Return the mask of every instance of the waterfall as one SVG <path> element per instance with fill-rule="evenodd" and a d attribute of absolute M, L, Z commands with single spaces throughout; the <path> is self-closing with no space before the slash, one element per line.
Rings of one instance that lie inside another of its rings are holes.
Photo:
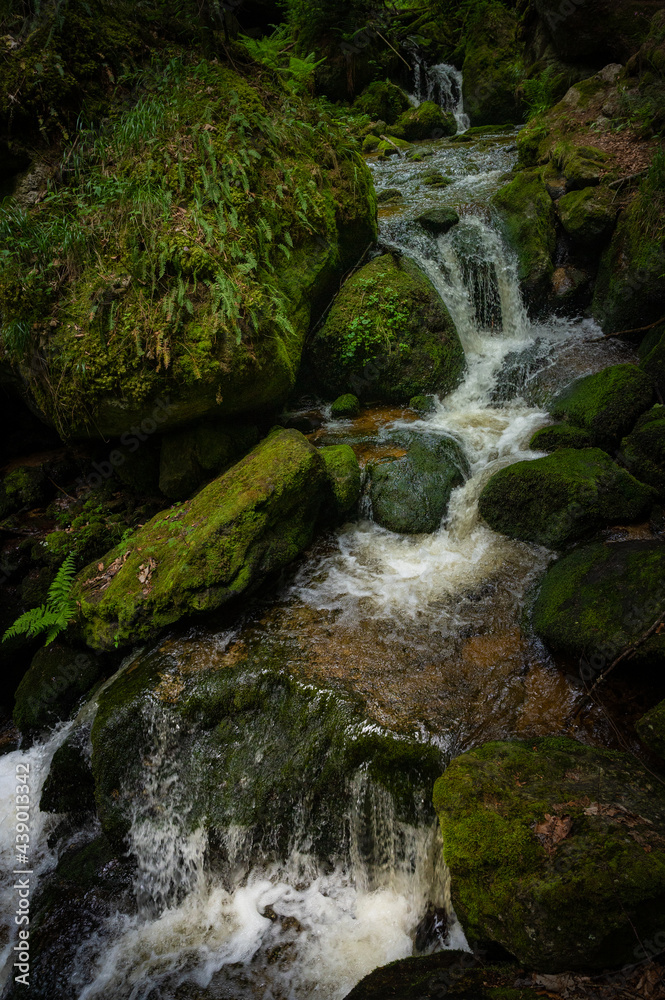
<path fill-rule="evenodd" d="M 469 129 L 470 121 L 463 108 L 463 80 L 462 73 L 451 65 L 444 63 L 428 66 L 418 52 L 413 54 L 414 64 L 413 103 L 417 105 L 425 101 L 432 101 L 439 104 L 443 111 L 453 113 L 457 121 L 459 132 Z"/>

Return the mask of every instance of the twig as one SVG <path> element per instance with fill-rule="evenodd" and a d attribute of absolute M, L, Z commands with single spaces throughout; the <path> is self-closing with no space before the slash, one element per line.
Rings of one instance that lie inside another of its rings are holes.
<path fill-rule="evenodd" d="M 76 498 L 70 495 L 56 483 L 52 480 L 50 476 L 47 476 L 50 482 L 61 492 L 71 500 L 75 502 Z"/>
<path fill-rule="evenodd" d="M 587 342 L 590 343 L 598 343 L 610 337 L 625 336 L 646 332 L 652 329 L 662 323 L 665 323 L 665 316 L 658 320 L 644 327 L 619 331 L 605 334 L 601 337 Z"/>
<path fill-rule="evenodd" d="M 389 41 L 375 28 L 377 34 L 392 50 L 404 63 L 411 72 L 413 68 L 407 61 Z"/>
<path fill-rule="evenodd" d="M 381 134 L 380 138 L 387 142 L 394 147 L 397 151 L 399 156 L 403 158 L 404 154 L 400 149 L 395 142 L 386 135 Z"/>
<path fill-rule="evenodd" d="M 629 175 L 625 177 L 609 183 L 608 186 L 609 188 L 617 187 L 617 188 L 624 184 L 637 179 L 643 176 L 648 173 L 648 168 L 646 168 L 639 172 Z"/>

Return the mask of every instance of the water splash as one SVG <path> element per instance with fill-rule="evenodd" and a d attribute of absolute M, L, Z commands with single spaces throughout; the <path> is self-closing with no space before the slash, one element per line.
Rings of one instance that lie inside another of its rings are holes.
<path fill-rule="evenodd" d="M 444 111 L 453 113 L 458 124 L 459 132 L 466 131 L 469 127 L 470 121 L 463 109 L 463 80 L 462 73 L 453 66 L 443 63 L 429 67 L 418 53 L 414 53 L 414 79 L 412 103 L 417 105 L 425 101 L 432 101 L 439 104 Z"/>

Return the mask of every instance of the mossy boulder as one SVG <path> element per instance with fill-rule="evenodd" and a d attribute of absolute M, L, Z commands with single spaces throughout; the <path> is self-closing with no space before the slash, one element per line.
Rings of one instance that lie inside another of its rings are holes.
<path fill-rule="evenodd" d="M 665 842 L 661 835 L 665 814 L 665 792 L 632 755 L 588 747 L 567 738 L 549 738 L 518 742 L 492 742 L 455 759 L 435 785 L 434 800 L 444 841 L 444 858 L 450 870 L 453 905 L 470 941 L 498 943 L 525 965 L 544 973 L 612 968 L 634 961 L 635 937 L 644 940 L 660 928 L 665 897 Z"/>
<path fill-rule="evenodd" d="M 161 446 L 159 476 L 159 488 L 164 495 L 175 500 L 184 499 L 190 495 L 204 482 L 230 465 L 258 442 L 259 432 L 255 425 L 240 425 L 222 421 L 207 421 L 193 428 L 164 435 Z"/>
<path fill-rule="evenodd" d="M 414 395 L 424 393 L 446 394 L 458 385 L 465 368 L 464 352 L 450 314 L 430 280 L 410 258 L 384 254 L 361 268 L 344 285 L 333 304 L 325 323 L 312 340 L 309 358 L 321 386 L 331 396 L 352 392 L 361 399 L 405 403 Z"/>
<path fill-rule="evenodd" d="M 14 469 L 7 474 L 0 484 L 0 517 L 4 517 L 25 507 L 35 507 L 43 503 L 49 494 L 47 478 L 41 466 L 21 466 Z"/>
<path fill-rule="evenodd" d="M 320 448 L 319 453 L 325 462 L 325 468 L 333 498 L 333 506 L 336 517 L 341 517 L 352 514 L 358 503 L 361 487 L 361 470 L 354 451 L 349 445 L 341 444 Z"/>
<path fill-rule="evenodd" d="M 102 692 L 92 730 L 93 762 L 98 812 L 105 833 L 120 848 L 132 816 L 158 823 L 144 794 L 145 782 L 155 780 L 144 761 L 166 761 L 167 770 L 177 779 L 168 781 L 169 806 L 183 819 L 185 832 L 201 825 L 222 830 L 234 825 L 244 828 L 249 839 L 271 853 L 293 847 L 295 814 L 310 851 L 336 857 L 345 836 L 350 783 L 362 768 L 367 780 L 357 790 L 359 797 L 372 794 L 367 784 L 374 781 L 391 795 L 398 819 L 412 823 L 427 807 L 433 784 L 441 765 L 440 752 L 433 746 L 368 725 L 361 708 L 343 696 L 296 678 L 289 666 L 298 656 L 297 641 L 286 642 L 258 633 L 233 646 L 210 667 L 170 652 L 167 646 L 141 658 Z"/>
<path fill-rule="evenodd" d="M 519 281 L 528 302 L 540 306 L 550 293 L 554 269 L 553 256 L 556 246 L 556 212 L 551 198 L 543 182 L 541 169 L 522 170 L 493 196 L 492 202 L 498 214 L 500 226 L 507 242 L 517 255 Z"/>
<path fill-rule="evenodd" d="M 660 756 L 665 759 L 665 701 L 661 701 L 636 723 L 636 729 L 641 738 L 647 746 Z"/>
<path fill-rule="evenodd" d="M 466 26 L 466 43 L 464 61 L 462 66 L 464 107 L 474 126 L 491 125 L 502 125 L 508 122 L 518 122 L 522 120 L 522 112 L 516 92 L 514 66 L 521 53 L 521 48 L 518 38 L 518 21 L 514 12 L 495 0 L 471 6 Z"/>
<path fill-rule="evenodd" d="M 632 428 L 638 417 L 652 404 L 654 392 L 652 379 L 636 365 L 627 363 L 609 367 L 597 373 L 576 380 L 554 398 L 548 409 L 553 417 L 566 420 L 572 425 L 588 432 L 592 437 L 594 444 L 608 446 L 613 445 Z"/>
<path fill-rule="evenodd" d="M 631 433 L 621 441 L 620 459 L 635 477 L 655 488 L 661 499 L 665 499 L 665 406 L 658 404 L 640 417 Z"/>
<path fill-rule="evenodd" d="M 444 188 L 450 186 L 453 182 L 451 178 L 445 176 L 441 171 L 436 168 L 429 168 L 420 175 L 420 178 L 422 184 L 428 187 L 439 188 Z"/>
<path fill-rule="evenodd" d="M 393 125 L 399 118 L 402 113 L 408 110 L 411 106 L 408 96 L 397 86 L 389 81 L 371 83 L 355 101 L 353 105 L 354 111 L 368 115 L 373 121 L 380 120 L 389 125 Z"/>
<path fill-rule="evenodd" d="M 631 522 L 647 514 L 655 498 L 654 490 L 638 481 L 625 470 L 616 465 L 608 455 L 598 449 L 564 449 L 540 459 L 515 463 L 497 472 L 485 486 L 479 500 L 479 511 L 490 527 L 510 537 L 556 549 L 587 536 L 607 524 Z"/>
<path fill-rule="evenodd" d="M 74 593 L 82 609 L 81 632 L 90 646 L 100 649 L 142 641 L 183 616 L 216 609 L 261 582 L 267 575 L 281 570 L 310 543 L 320 508 L 326 496 L 327 483 L 323 458 L 299 431 L 278 429 L 269 435 L 240 462 L 200 491 L 194 498 L 156 515 L 143 528 L 78 575 Z"/>
<path fill-rule="evenodd" d="M 648 178 L 630 205 L 621 215 L 611 242 L 601 259 L 592 307 L 594 317 L 606 333 L 638 329 L 655 322 L 665 315 L 665 245 L 660 222 L 665 204 L 662 181 L 650 183 Z"/>
<path fill-rule="evenodd" d="M 33 406 L 46 421 L 68 435 L 119 437 L 152 420 L 162 402 L 160 431 L 178 428 L 206 417 L 267 412 L 283 403 L 293 387 L 311 318 L 376 237 L 376 206 L 371 175 L 360 153 L 347 143 L 345 130 L 320 108 L 293 96 L 285 112 L 283 88 L 242 75 L 216 58 L 193 61 L 176 57 L 156 77 L 160 84 L 145 83 L 130 106 L 116 107 L 104 120 L 98 142 L 80 146 L 82 187 L 73 177 L 28 212 L 21 238 L 10 219 L 12 253 L 0 266 L 0 310 L 4 327 L 29 330 L 26 342 L 13 342 L 10 360 Z M 40 342 L 44 364 L 32 365 L 33 351 Z M 139 203 L 151 207 L 138 215 L 131 207 Z"/>
<path fill-rule="evenodd" d="M 436 408 L 435 398 L 430 395 L 421 395 L 423 394 L 412 397 L 409 401 L 409 408 L 423 416 L 433 413 Z"/>
<path fill-rule="evenodd" d="M 337 398 L 331 405 L 331 416 L 333 419 L 354 418 L 358 416 L 360 412 L 360 402 L 358 397 L 351 393 L 347 393 Z"/>
<path fill-rule="evenodd" d="M 661 614 L 665 587 L 665 545 L 659 541 L 628 541 L 604 544 L 598 543 L 578 548 L 554 564 L 545 575 L 532 610 L 532 623 L 535 632 L 551 650 L 575 658 L 582 658 L 591 671 L 586 679 L 596 676 L 595 672 L 612 663 L 620 653 L 641 639 Z M 639 647 L 631 660 L 631 668 L 642 663 L 662 663 L 665 655 L 665 639 L 656 633 Z"/>
<path fill-rule="evenodd" d="M 442 208 L 438 209 L 431 209 L 418 216 L 416 220 L 424 229 L 436 235 L 447 233 L 451 228 L 459 223 L 460 217 L 458 213 L 452 208 Z"/>
<path fill-rule="evenodd" d="M 31 733 L 48 727 L 68 717 L 71 711 L 83 695 L 87 693 L 102 676 L 102 664 L 98 657 L 71 647 L 61 642 L 55 642 L 37 651 L 16 692 L 13 719 L 15 724 L 22 733 Z"/>
<path fill-rule="evenodd" d="M 432 533 L 440 528 L 442 520 L 447 510 L 452 490 L 463 483 L 469 472 L 468 463 L 461 447 L 454 439 L 430 434 L 413 434 L 402 440 L 408 451 L 402 458 L 386 460 L 371 464 L 368 471 L 368 486 L 373 518 L 376 523 L 394 532 L 408 534 Z"/>
<path fill-rule="evenodd" d="M 417 107 L 409 109 L 403 112 L 389 131 L 391 135 L 412 142 L 452 136 L 457 133 L 457 121 L 452 113 L 444 112 L 439 105 L 431 101 L 425 101 Z"/>
<path fill-rule="evenodd" d="M 606 241 L 611 235 L 614 228 L 618 209 L 613 204 L 614 195 L 607 187 L 594 187 L 569 192 L 560 199 L 557 206 L 561 223 L 566 233 L 576 246 L 583 248 L 591 248 Z"/>
<path fill-rule="evenodd" d="M 564 422 L 543 428 L 535 433 L 530 442 L 529 449 L 536 451 L 553 452 L 561 448 L 589 448 L 593 444 L 591 436 L 587 431 Z"/>
<path fill-rule="evenodd" d="M 551 162 L 564 182 L 566 191 L 584 191 L 589 187 L 597 186 L 608 171 L 610 161 L 608 155 L 598 148 L 589 146 L 580 146 L 568 141 L 562 141 L 551 149 Z M 578 203 L 573 201 L 568 203 L 569 207 Z M 607 194 L 598 197 L 608 198 Z"/>

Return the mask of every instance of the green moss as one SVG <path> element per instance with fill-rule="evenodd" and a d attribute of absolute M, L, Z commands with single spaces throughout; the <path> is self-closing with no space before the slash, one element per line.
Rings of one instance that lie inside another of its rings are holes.
<path fill-rule="evenodd" d="M 41 504 L 47 495 L 45 474 L 39 466 L 23 466 L 13 470 L 6 475 L 0 484 L 0 516 L 4 516 L 17 511 L 24 507 L 35 507 Z"/>
<path fill-rule="evenodd" d="M 653 399 L 653 382 L 649 376 L 633 364 L 622 364 L 609 367 L 598 373 L 578 379 L 557 396 L 549 408 L 553 417 L 567 420 L 572 425 L 587 431 L 591 436 L 595 444 L 610 446 L 631 429 L 637 419 L 650 405 Z"/>
<path fill-rule="evenodd" d="M 624 438 L 621 444 L 620 459 L 634 476 L 656 489 L 661 499 L 665 499 L 665 406 L 657 405 L 641 416 L 631 434 Z"/>
<path fill-rule="evenodd" d="M 409 408 L 422 415 L 427 415 L 431 413 L 436 409 L 436 405 L 434 397 L 420 394 L 412 397 L 409 401 Z"/>
<path fill-rule="evenodd" d="M 559 201 L 557 206 L 561 222 L 566 233 L 574 243 L 584 247 L 591 247 L 607 240 L 613 231 L 618 209 L 613 205 L 614 195 L 608 188 L 601 187 L 595 188 L 591 187 L 571 192 L 563 196 Z"/>
<path fill-rule="evenodd" d="M 535 433 L 532 438 L 529 446 L 532 451 L 539 451 L 552 452 L 562 448 L 589 448 L 593 443 L 590 435 L 587 431 L 564 422 L 543 428 Z"/>
<path fill-rule="evenodd" d="M 577 549 L 557 562 L 545 575 L 533 608 L 533 627 L 537 635 L 553 650 L 571 657 L 585 657 L 585 662 L 591 664 L 590 677 L 595 676 L 595 671 L 609 665 L 625 649 L 637 642 L 653 624 L 661 610 L 663 589 L 665 585 L 665 546 L 660 542 L 648 541 L 589 545 Z M 640 647 L 631 661 L 632 666 L 651 661 L 660 662 L 665 654 L 663 637 L 656 635 Z"/>
<path fill-rule="evenodd" d="M 334 510 L 337 517 L 351 515 L 357 505 L 360 494 L 361 484 L 361 470 L 353 449 L 348 445 L 335 445 L 319 449 L 319 453 L 323 458 L 334 501 Z"/>
<path fill-rule="evenodd" d="M 21 732 L 28 733 L 43 729 L 67 717 L 79 699 L 89 691 L 101 676 L 101 664 L 91 655 L 56 642 L 39 650 L 17 688 L 13 716 L 14 723 Z"/>
<path fill-rule="evenodd" d="M 323 326 L 313 339 L 310 350 L 311 363 L 324 390 L 332 396 L 351 391 L 362 399 L 406 402 L 416 393 L 448 393 L 458 384 L 464 369 L 463 350 L 449 313 L 429 279 L 411 260 L 385 254 L 361 268 L 346 282 L 334 303 Z"/>
<path fill-rule="evenodd" d="M 401 139 L 413 142 L 455 135 L 457 131 L 457 123 L 453 114 L 444 112 L 438 104 L 430 101 L 425 101 L 416 108 L 410 108 L 402 113 L 395 123 L 389 130 L 390 134 Z"/>
<path fill-rule="evenodd" d="M 119 844 L 127 830 L 132 810 L 142 809 L 143 761 L 160 752 L 157 733 L 164 732 L 178 776 L 172 795 L 190 830 L 201 824 L 223 830 L 236 823 L 259 841 L 282 850 L 294 835 L 293 818 L 297 812 L 311 842 L 308 849 L 335 856 L 344 837 L 350 783 L 358 769 L 391 793 L 399 819 L 412 822 L 425 806 L 441 764 L 437 748 L 370 727 L 358 707 L 343 697 L 294 679 L 288 665 L 298 655 L 295 645 L 274 640 L 265 634 L 248 637 L 212 670 L 181 670 L 166 651 L 142 658 L 102 693 L 92 732 L 93 762 L 99 816 L 106 834 Z M 370 793 L 362 783 L 356 789 L 361 804 Z M 155 727 L 146 725 L 146 718 L 153 718 Z"/>
<path fill-rule="evenodd" d="M 607 524 L 637 520 L 648 512 L 655 498 L 653 491 L 615 464 L 608 455 L 597 449 L 559 449 L 549 456 L 531 461 L 519 462 L 501 470 L 489 480 L 479 499 L 479 512 L 492 528 L 514 538 L 554 548 L 561 548 L 592 533 Z"/>
<path fill-rule="evenodd" d="M 258 442 L 259 434 L 257 426 L 209 420 L 195 427 L 165 435 L 162 441 L 159 471 L 159 488 L 164 495 L 175 500 L 185 499 L 215 474 L 219 473 L 244 454 Z"/>
<path fill-rule="evenodd" d="M 665 701 L 662 701 L 642 717 L 636 724 L 636 730 L 646 745 L 661 757 L 665 758 Z"/>
<path fill-rule="evenodd" d="M 464 61 L 462 66 L 464 103 L 473 125 L 501 125 L 507 122 L 519 122 L 523 117 L 516 92 L 517 72 L 521 56 L 521 46 L 518 40 L 518 22 L 514 12 L 494 0 L 473 4 L 466 23 L 466 43 Z"/>
<path fill-rule="evenodd" d="M 331 405 L 331 418 L 336 419 L 349 417 L 354 418 L 358 416 L 360 412 L 360 402 L 357 396 L 347 393 L 337 398 Z"/>
<path fill-rule="evenodd" d="M 451 873 L 453 903 L 470 941 L 496 941 L 523 963 L 542 972 L 613 967 L 632 960 L 636 928 L 640 936 L 656 930 L 665 893 L 665 851 L 658 831 L 665 816 L 665 799 L 658 783 L 629 755 L 587 747 L 566 738 L 547 738 L 515 743 L 489 743 L 454 760 L 435 787 L 434 800 L 443 835 L 445 859 Z M 550 816 L 565 824 L 550 841 L 536 826 L 545 823 Z"/>
<path fill-rule="evenodd" d="M 355 101 L 353 106 L 354 110 L 367 115 L 373 120 L 380 120 L 390 125 L 394 124 L 403 112 L 407 111 L 411 106 L 407 95 L 398 87 L 389 81 L 371 83 Z"/>
<path fill-rule="evenodd" d="M 318 512 L 326 493 L 324 462 L 316 450 L 298 431 L 277 430 L 268 436 L 248 456 L 185 503 L 160 513 L 121 545 L 104 555 L 102 571 L 93 563 L 79 574 L 74 592 L 81 605 L 83 616 L 82 633 L 90 646 L 100 649 L 129 644 L 155 635 L 160 629 L 186 615 L 215 609 L 259 583 L 267 574 L 281 570 L 311 541 Z"/>
<path fill-rule="evenodd" d="M 494 195 L 493 204 L 498 212 L 500 224 L 505 238 L 518 257 L 518 271 L 520 283 L 528 299 L 538 305 L 550 293 L 552 276 L 554 272 L 553 256 L 556 246 L 556 212 L 551 199 L 543 182 L 541 169 L 531 169 L 520 172 Z"/>

